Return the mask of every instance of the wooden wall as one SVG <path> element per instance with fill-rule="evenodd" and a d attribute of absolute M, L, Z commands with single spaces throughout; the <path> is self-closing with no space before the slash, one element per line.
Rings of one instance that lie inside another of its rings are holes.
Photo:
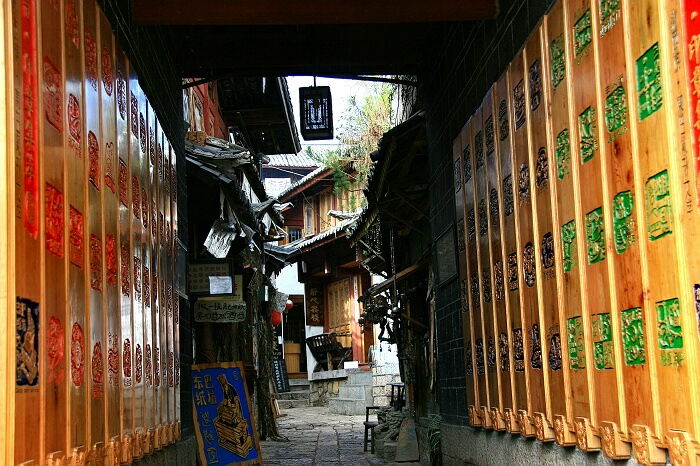
<path fill-rule="evenodd" d="M 472 426 L 497 430 L 603 453 L 612 460 L 633 457 L 641 464 L 665 464 L 667 451 L 673 464 L 698 464 L 700 460 L 700 353 L 700 263 L 695 252 L 700 234 L 699 161 L 700 107 L 700 2 L 693 0 L 560 0 L 547 13 L 500 79 L 495 83 L 453 144 L 459 259 L 469 417 Z"/>
<path fill-rule="evenodd" d="M 11 55 L 5 66 L 13 97 L 7 100 L 7 130 L 11 137 L 12 184 L 7 205 L 14 207 L 6 238 L 12 238 L 7 275 L 14 289 L 15 311 L 8 328 L 15 328 L 12 364 L 13 396 L 1 392 L 12 425 L 3 429 L 4 463 L 79 464 L 86 462 L 128 463 L 176 441 L 180 437 L 178 319 L 174 281 L 176 241 L 175 157 L 156 116 L 139 85 L 139 79 L 115 39 L 109 22 L 93 0 L 25 0 L 13 2 L 7 12 L 12 27 L 6 38 Z"/>

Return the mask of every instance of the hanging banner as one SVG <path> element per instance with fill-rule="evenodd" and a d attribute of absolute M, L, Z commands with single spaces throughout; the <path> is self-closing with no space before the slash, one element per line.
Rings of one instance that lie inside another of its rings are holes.
<path fill-rule="evenodd" d="M 199 460 L 203 464 L 262 464 L 259 443 L 245 383 L 244 368 L 241 362 L 227 363 L 201 364 L 192 366 L 192 379 L 193 411 Z"/>

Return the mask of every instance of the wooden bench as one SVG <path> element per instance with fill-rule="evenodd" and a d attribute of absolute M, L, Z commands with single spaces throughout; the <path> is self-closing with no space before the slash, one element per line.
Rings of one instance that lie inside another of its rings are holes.
<path fill-rule="evenodd" d="M 336 337 L 336 333 L 324 333 L 317 335 L 306 338 L 306 343 L 314 358 L 318 361 L 313 372 L 332 370 L 340 366 L 343 362 L 351 357 L 352 351 L 351 347 L 343 347 Z"/>

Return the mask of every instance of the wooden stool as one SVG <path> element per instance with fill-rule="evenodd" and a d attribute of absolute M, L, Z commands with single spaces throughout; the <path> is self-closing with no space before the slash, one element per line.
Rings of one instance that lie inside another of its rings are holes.
<path fill-rule="evenodd" d="M 404 383 L 398 382 L 393 382 L 389 384 L 391 387 L 391 393 L 390 404 L 396 411 L 401 410 L 404 404 L 405 391 L 405 387 Z M 394 395 L 397 391 L 396 396 Z"/>
<path fill-rule="evenodd" d="M 364 452 L 368 451 L 367 450 L 368 444 L 371 440 L 371 453 L 374 454 L 374 436 L 373 429 L 380 423 L 377 421 L 369 421 L 369 416 L 370 410 L 377 410 L 381 407 L 377 406 L 366 406 L 366 420 L 363 422 L 364 426 Z M 371 437 L 368 436 L 371 435 Z"/>

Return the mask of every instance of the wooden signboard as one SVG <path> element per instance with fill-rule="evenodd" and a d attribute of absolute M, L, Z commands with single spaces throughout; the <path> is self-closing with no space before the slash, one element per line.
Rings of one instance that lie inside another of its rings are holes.
<path fill-rule="evenodd" d="M 663 108 L 674 103 L 664 101 L 664 88 L 669 86 L 669 76 L 662 73 L 662 52 L 659 2 L 646 0 L 625 5 L 629 21 L 625 23 L 625 36 L 627 40 L 627 78 L 630 83 L 629 96 L 630 129 L 636 134 L 634 153 L 643 155 L 636 158 L 636 179 L 639 202 L 638 216 L 644 226 L 641 230 L 641 253 L 648 267 L 642 268 L 645 293 L 645 307 L 654 311 L 646 314 L 650 363 L 657 373 L 660 421 L 657 434 L 658 440 L 668 445 L 681 441 L 687 446 L 689 439 L 699 439 L 694 409 L 678 409 L 678 406 L 693 406 L 695 387 L 697 383 L 697 347 L 698 327 L 697 314 L 681 288 L 682 269 L 668 264 L 684 264 L 686 259 L 679 255 L 682 236 L 679 208 L 679 186 L 672 162 L 677 156 L 668 150 L 671 146 L 668 114 Z M 673 461 L 679 461 L 683 455 L 672 454 Z M 673 403 L 663 402 L 672 399 Z"/>
<path fill-rule="evenodd" d="M 278 393 L 289 392 L 290 390 L 289 380 L 285 361 L 282 359 L 273 359 L 273 373 L 272 375 L 276 390 Z"/>
<path fill-rule="evenodd" d="M 130 184 L 131 174 L 129 167 L 130 151 L 130 131 L 128 105 L 129 86 L 127 61 L 121 49 L 115 44 L 115 63 L 116 73 L 115 92 L 117 112 L 116 117 L 117 150 L 116 171 L 118 192 L 119 230 L 119 249 L 118 253 L 121 320 L 121 340 L 120 344 L 121 366 L 122 411 L 121 422 L 121 445 L 123 462 L 131 462 L 133 457 L 133 403 L 134 369 L 133 306 L 131 301 L 133 276 L 132 255 Z"/>
<path fill-rule="evenodd" d="M 87 444 L 89 458 L 102 457 L 105 441 L 105 412 L 106 368 L 107 362 L 105 356 L 107 346 L 104 337 L 105 325 L 104 302 L 104 269 L 102 219 L 102 172 L 100 118 L 100 61 L 96 6 L 94 2 L 84 1 L 82 14 L 84 27 L 81 32 L 83 43 L 83 80 L 84 124 L 83 128 L 86 170 L 87 174 L 87 213 L 85 217 L 87 244 L 85 255 L 87 278 L 86 286 L 89 306 L 87 314 L 88 330 L 86 337 L 86 384 L 88 388 L 89 410 L 89 440 Z"/>
<path fill-rule="evenodd" d="M 542 367 L 542 353 L 538 303 L 537 301 L 534 238 L 532 211 L 532 185 L 533 170 L 530 164 L 528 154 L 527 110 L 526 106 L 527 76 L 528 71 L 525 67 L 524 51 L 520 51 L 511 63 L 509 79 L 512 97 L 513 133 L 513 150 L 511 158 L 513 167 L 515 224 L 518 252 L 517 256 L 518 286 L 520 297 L 521 325 L 524 369 L 527 379 L 528 405 L 519 407 L 518 418 L 521 436 L 535 437 L 535 413 L 546 413 L 546 408 Z"/>
<path fill-rule="evenodd" d="M 42 380 L 44 393 L 42 407 L 44 418 L 44 448 L 34 459 L 39 460 L 53 454 L 53 458 L 65 458 L 66 452 L 67 385 L 69 377 L 66 355 L 70 353 L 66 344 L 66 300 L 67 292 L 66 271 L 67 263 L 65 225 L 66 214 L 64 160 L 64 135 L 66 130 L 65 97 L 61 75 L 64 67 L 62 59 L 63 37 L 59 25 L 61 21 L 60 3 L 41 1 L 42 34 L 41 41 L 43 55 L 41 88 L 43 93 L 42 130 L 44 187 L 43 197 L 45 225 L 44 258 L 45 310 L 41 324 L 41 341 L 47 348 L 41 352 L 43 358 L 40 367 L 47 368 Z M 33 438 L 41 437 L 34 434 Z"/>
<path fill-rule="evenodd" d="M 512 124 L 511 87 L 508 80 L 508 71 L 497 81 L 494 93 L 494 104 L 497 108 L 496 143 L 496 167 L 498 171 L 499 199 L 501 218 L 502 257 L 504 280 L 505 305 L 507 310 L 508 348 L 509 352 L 508 363 L 512 386 L 511 403 L 509 408 L 505 398 L 504 418 L 506 430 L 513 433 L 519 432 L 517 417 L 518 409 L 527 409 L 527 383 L 525 375 L 519 288 L 516 228 L 514 202 L 514 180 L 512 166 Z M 489 183 L 492 183 L 492 171 L 489 167 Z M 505 358 L 502 354 L 501 365 Z M 501 338 L 499 333 L 499 349 Z"/>
<path fill-rule="evenodd" d="M 544 412 L 535 412 L 536 434 L 540 441 L 552 441 L 555 437 L 553 428 L 554 424 L 553 413 L 563 414 L 567 411 L 562 366 L 561 337 L 558 310 L 555 258 L 555 240 L 553 230 L 551 197 L 550 192 L 552 180 L 551 171 L 552 152 L 547 140 L 548 89 L 549 83 L 549 62 L 544 60 L 542 43 L 545 27 L 539 26 L 526 44 L 524 56 L 527 73 L 526 100 L 530 175 L 531 195 L 533 210 L 533 227 L 537 299 L 539 310 L 540 365 L 543 374 L 546 404 Z"/>
<path fill-rule="evenodd" d="M 495 158 L 495 128 L 493 106 L 493 86 L 483 100 L 481 109 L 482 115 L 482 142 L 477 154 L 480 161 L 477 165 L 476 176 L 477 193 L 479 198 L 478 216 L 479 220 L 479 237 L 483 299 L 483 309 L 485 344 L 485 350 L 487 361 L 486 369 L 489 375 L 489 415 L 492 428 L 496 430 L 505 430 L 505 424 L 503 416 L 503 403 L 502 396 L 504 392 L 500 362 L 500 348 L 499 333 L 497 327 L 497 303 L 503 300 L 498 298 L 497 294 L 501 293 L 500 284 L 495 284 L 499 267 L 502 275 L 502 264 L 496 265 L 492 255 L 492 247 L 499 247 L 497 255 L 501 256 L 500 245 L 492 242 L 491 228 L 498 217 L 498 196 L 496 187 L 491 191 L 492 183 L 489 183 L 489 160 Z M 500 240 L 498 233 L 496 237 Z"/>
<path fill-rule="evenodd" d="M 244 368 L 242 362 L 230 363 L 201 364 L 192 366 L 193 412 L 198 451 L 198 459 L 203 464 L 240 464 L 245 465 L 262 464 L 262 457 L 260 452 L 259 443 L 246 386 Z"/>
<path fill-rule="evenodd" d="M 499 411 L 492 414 L 492 421 L 495 429 L 512 431 L 512 421 L 511 416 L 514 409 L 511 359 L 510 328 L 510 318 L 507 306 L 507 300 L 506 271 L 501 227 L 502 223 L 502 199 L 501 192 L 502 186 L 499 168 L 500 147 L 499 140 L 499 119 L 500 115 L 497 84 L 491 89 L 492 108 L 490 113 L 491 123 L 488 116 L 484 121 L 485 133 L 486 161 L 489 222 L 489 251 L 492 268 L 492 289 L 494 312 L 494 333 L 497 361 L 496 366 L 499 382 Z M 508 118 L 507 105 L 504 101 L 503 117 Z M 485 112 L 488 107 L 484 106 Z"/>
<path fill-rule="evenodd" d="M 465 342 L 464 351 L 467 406 L 469 411 L 471 425 L 480 425 L 480 418 L 476 417 L 478 402 L 476 375 L 474 360 L 474 341 L 472 329 L 472 310 L 470 306 L 470 296 L 467 243 L 468 239 L 468 225 L 465 207 L 466 182 L 471 182 L 472 176 L 470 142 L 469 144 L 470 123 L 467 123 L 453 143 L 453 158 L 455 201 L 456 207 L 458 270 L 460 285 L 460 299 L 463 337 Z"/>
<path fill-rule="evenodd" d="M 570 34 L 568 41 L 572 78 L 569 82 L 573 116 L 578 122 L 570 127 L 570 137 L 572 152 L 572 172 L 575 188 L 579 193 L 577 200 L 575 222 L 578 253 L 576 258 L 581 279 L 581 293 L 582 301 L 567 309 L 566 332 L 568 347 L 568 362 L 572 381 L 587 381 L 586 385 L 577 385 L 578 392 L 574 392 L 572 403 L 578 447 L 586 451 L 600 448 L 600 440 L 596 435 L 590 420 L 594 417 L 595 388 L 591 322 L 590 314 L 602 313 L 608 307 L 600 296 L 602 283 L 586 281 L 587 273 L 607 273 L 601 255 L 607 251 L 601 242 L 605 239 L 603 220 L 603 196 L 602 192 L 598 127 L 600 122 L 597 110 L 595 63 L 593 39 L 593 21 L 590 2 L 586 0 L 572 0 L 565 11 L 566 28 Z M 589 302 L 588 296 L 595 293 L 594 302 Z M 589 271 L 589 262 L 598 266 Z M 599 305 L 592 311 L 588 305 Z M 590 235 L 587 236 L 587 225 L 590 225 Z M 589 258 L 589 243 L 591 253 Z"/>
<path fill-rule="evenodd" d="M 121 427 L 120 423 L 121 405 L 121 318 L 118 258 L 120 249 L 119 240 L 119 210 L 118 165 L 116 139 L 115 70 L 115 60 L 112 34 L 110 26 L 101 10 L 98 10 L 99 19 L 100 57 L 101 132 L 102 170 L 100 174 L 102 179 L 104 228 L 103 232 L 104 244 L 103 269 L 104 297 L 106 310 L 105 359 L 105 384 L 107 408 L 106 437 L 109 458 L 115 461 L 120 460 L 121 446 Z"/>
<path fill-rule="evenodd" d="M 487 362 L 488 336 L 485 332 L 484 323 L 485 293 L 490 294 L 490 277 L 488 283 L 489 288 L 484 289 L 483 273 L 481 251 L 481 235 L 486 236 L 487 230 L 487 221 L 485 217 L 485 194 L 480 195 L 485 189 L 485 180 L 482 114 L 480 107 L 472 119 L 470 144 L 472 176 L 464 195 L 472 194 L 466 201 L 467 210 L 469 269 L 470 274 L 471 304 L 473 311 L 474 352 L 475 364 L 479 394 L 479 405 L 478 407 L 482 427 L 491 428 L 490 410 L 489 375 L 487 368 Z M 484 221 L 480 222 L 480 210 L 484 217 Z M 483 188 L 479 190 L 479 184 L 484 184 Z M 487 278 L 490 274 L 490 270 L 486 270 Z M 491 308 L 489 295 L 488 307 Z"/>
<path fill-rule="evenodd" d="M 599 144 L 604 180 L 603 188 L 609 215 L 606 219 L 608 262 L 610 273 L 610 313 L 599 314 L 592 322 L 593 328 L 595 368 L 603 371 L 601 377 L 614 369 L 622 378 L 626 415 L 618 415 L 602 391 L 596 395 L 599 399 L 599 430 L 607 432 L 602 437 L 604 454 L 615 459 L 627 458 L 630 454 L 630 445 L 620 442 L 628 437 L 631 424 L 654 425 L 653 408 L 653 394 L 649 380 L 649 366 L 646 362 L 643 333 L 645 316 L 650 311 L 643 303 L 640 248 L 638 242 L 641 238 L 637 210 L 640 199 L 636 197 L 631 134 L 626 125 L 612 134 L 608 129 L 608 122 L 601 117 L 615 110 L 621 118 L 629 118 L 626 114 L 630 97 L 626 68 L 624 51 L 618 46 L 626 40 L 623 24 L 626 15 L 623 9 L 613 9 L 593 3 L 593 17 L 597 19 L 593 37 L 598 50 L 599 121 L 605 121 Z M 607 101 L 620 89 L 628 89 L 627 95 L 620 95 L 615 102 Z M 638 328 L 642 339 L 633 339 Z M 603 381 L 606 391 L 611 380 Z"/>

